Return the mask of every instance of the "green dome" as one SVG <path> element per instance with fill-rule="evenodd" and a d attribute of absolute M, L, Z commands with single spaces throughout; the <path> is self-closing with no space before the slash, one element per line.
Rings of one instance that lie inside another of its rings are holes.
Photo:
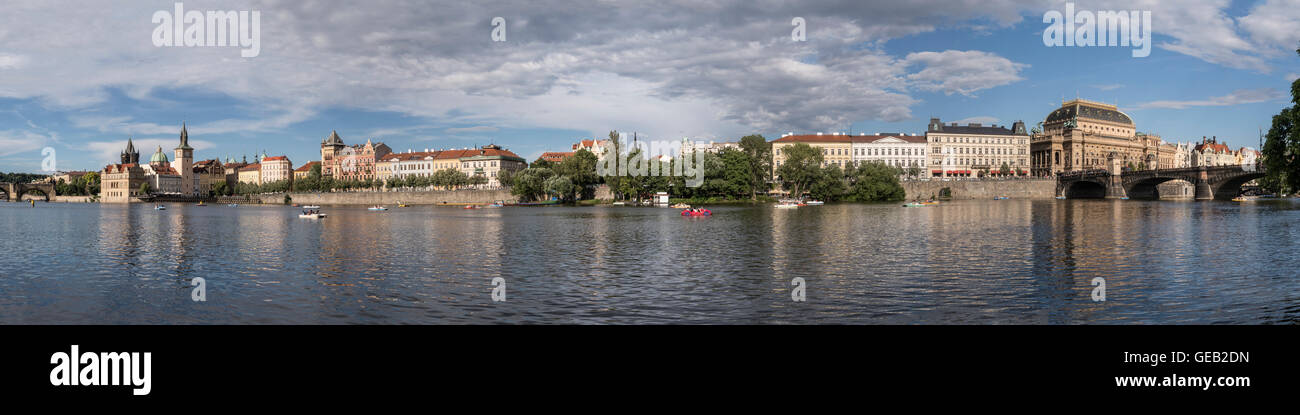
<path fill-rule="evenodd" d="M 155 154 L 152 155 L 149 162 L 150 164 L 157 163 L 168 163 L 169 161 L 167 156 L 162 150 L 160 146 Z"/>

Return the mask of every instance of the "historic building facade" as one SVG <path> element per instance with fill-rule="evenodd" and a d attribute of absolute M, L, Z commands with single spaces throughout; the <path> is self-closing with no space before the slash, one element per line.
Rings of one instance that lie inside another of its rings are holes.
<path fill-rule="evenodd" d="M 392 152 L 390 147 L 382 143 L 374 143 L 368 139 L 365 144 L 348 146 L 342 140 L 336 131 L 332 131 L 331 135 L 321 142 L 321 152 L 322 176 L 342 181 L 354 180 L 359 181 L 376 179 L 375 162 Z"/>
<path fill-rule="evenodd" d="M 926 166 L 926 138 L 922 136 L 899 134 L 884 134 L 882 135 L 868 135 L 850 136 L 851 148 L 851 160 L 856 164 L 875 162 L 902 169 L 904 175 L 911 175 L 914 171 L 918 176 L 927 177 L 929 172 L 923 171 Z"/>
<path fill-rule="evenodd" d="M 835 133 L 829 134 L 818 133 L 814 135 L 801 135 L 787 134 L 771 142 L 773 159 L 772 163 L 773 177 L 776 177 L 776 171 L 785 162 L 788 149 L 800 143 L 806 144 L 821 152 L 823 156 L 823 167 L 833 164 L 843 167 L 852 162 L 852 141 L 849 135 Z"/>
<path fill-rule="evenodd" d="M 150 157 L 149 164 L 142 166 L 145 171 L 148 183 L 152 193 L 171 195 L 183 195 L 185 188 L 183 185 L 183 176 L 173 168 L 166 155 L 160 145 L 156 152 Z"/>
<path fill-rule="evenodd" d="M 1030 144 L 1032 171 L 1035 176 L 1048 176 L 1066 172 L 1108 168 L 1111 160 L 1117 160 L 1122 167 L 1171 168 L 1176 165 L 1177 146 L 1166 143 L 1157 136 L 1139 134 L 1131 118 L 1114 105 L 1079 99 L 1063 102 L 1061 107 L 1049 114 L 1042 124 L 1043 131 L 1033 136 Z"/>
<path fill-rule="evenodd" d="M 984 126 L 979 123 L 970 123 L 964 126 L 953 123 L 945 125 L 937 118 L 931 118 L 925 138 L 929 146 L 928 169 L 931 177 L 977 177 L 983 174 L 1018 175 L 1027 175 L 1030 169 L 1030 138 L 1022 121 L 1015 121 L 1010 128 L 996 125 Z M 1008 171 L 1002 171 L 1005 166 Z"/>
<path fill-rule="evenodd" d="M 260 166 L 260 179 L 261 183 L 270 183 L 282 181 L 287 181 L 292 182 L 293 178 L 293 169 L 290 160 L 285 156 L 265 156 L 261 159 Z"/>

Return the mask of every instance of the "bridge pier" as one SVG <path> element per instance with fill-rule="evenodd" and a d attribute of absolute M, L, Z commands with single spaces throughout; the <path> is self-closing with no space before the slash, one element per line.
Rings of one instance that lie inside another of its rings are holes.
<path fill-rule="evenodd" d="M 1214 200 L 1214 193 L 1211 187 L 1208 182 L 1203 180 L 1200 180 L 1195 183 L 1195 200 Z"/>
<path fill-rule="evenodd" d="M 1119 199 L 1128 198 L 1127 193 L 1123 185 L 1123 181 L 1121 175 L 1111 175 L 1108 180 L 1108 184 L 1106 190 L 1105 198 L 1110 199 Z"/>

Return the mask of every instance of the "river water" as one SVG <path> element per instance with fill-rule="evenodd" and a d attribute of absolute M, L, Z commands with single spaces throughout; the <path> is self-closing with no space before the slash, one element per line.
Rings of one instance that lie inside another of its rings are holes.
<path fill-rule="evenodd" d="M 298 209 L 280 206 L 198 206 L 174 204 L 162 212 L 145 205 L 0 203 L 0 324 L 188 324 L 685 323 L 789 324 L 1173 324 L 1196 323 L 1263 324 L 1300 322 L 1300 203 L 1285 200 L 1251 203 L 1093 200 L 955 201 L 924 208 L 903 208 L 895 204 L 840 204 L 785 210 L 764 206 L 714 207 L 715 217 L 684 218 L 674 209 L 619 207 L 542 207 L 469 210 L 427 206 L 372 212 L 362 207 L 325 207 L 331 217 L 318 221 L 297 218 Z M 192 301 L 194 277 L 203 277 L 206 301 Z M 492 301 L 495 277 L 504 278 L 505 301 Z M 1095 277 L 1105 280 L 1105 301 L 1093 300 Z M 794 279 L 803 278 L 804 302 L 792 301 Z"/>

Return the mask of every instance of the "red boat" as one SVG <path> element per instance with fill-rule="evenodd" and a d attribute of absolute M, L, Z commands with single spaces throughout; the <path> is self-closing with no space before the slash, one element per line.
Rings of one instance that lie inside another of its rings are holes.
<path fill-rule="evenodd" d="M 711 216 L 711 211 L 707 209 L 698 209 L 694 210 L 689 209 L 681 211 L 681 216 Z"/>

